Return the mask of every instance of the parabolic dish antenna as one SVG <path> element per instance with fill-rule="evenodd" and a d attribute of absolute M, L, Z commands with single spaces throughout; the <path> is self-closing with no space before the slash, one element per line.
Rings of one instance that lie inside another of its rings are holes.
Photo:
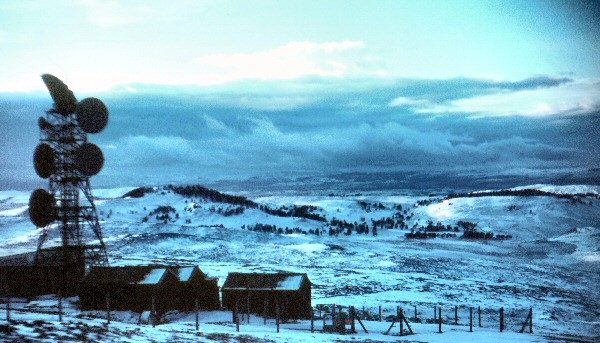
<path fill-rule="evenodd" d="M 75 152 L 75 166 L 77 170 L 86 176 L 92 176 L 97 174 L 101 170 L 103 166 L 104 160 L 103 154 L 101 150 L 97 145 L 90 143 L 85 143 Z"/>
<path fill-rule="evenodd" d="M 40 143 L 36 148 L 34 154 L 34 167 L 37 174 L 42 178 L 47 178 L 51 176 L 56 170 L 54 157 L 55 157 L 54 151 L 51 146 L 45 143 Z"/>
<path fill-rule="evenodd" d="M 77 104 L 76 111 L 77 121 L 84 132 L 94 134 L 92 133 L 97 133 L 103 130 L 107 124 L 108 120 L 108 109 L 102 101 L 96 98 L 91 97 L 83 100 Z"/>
<path fill-rule="evenodd" d="M 42 78 L 55 104 L 56 110 L 59 113 L 65 116 L 75 112 L 77 104 L 77 100 L 73 93 L 61 80 L 54 76 L 50 74 L 43 74 Z"/>
<path fill-rule="evenodd" d="M 55 220 L 55 198 L 44 189 L 36 189 L 30 197 L 29 204 L 29 213 L 31 221 L 38 227 L 43 227 L 49 224 Z"/>

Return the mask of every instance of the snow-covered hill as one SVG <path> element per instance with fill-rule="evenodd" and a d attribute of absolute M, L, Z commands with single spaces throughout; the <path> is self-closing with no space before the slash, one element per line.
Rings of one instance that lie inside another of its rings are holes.
<path fill-rule="evenodd" d="M 449 308 L 462 305 L 459 317 L 467 318 L 469 306 L 484 308 L 484 322 L 496 322 L 498 308 L 505 307 L 510 313 L 507 320 L 512 331 L 519 330 L 529 307 L 533 307 L 537 339 L 544 341 L 550 336 L 568 337 L 589 340 L 600 338 L 600 216 L 600 202 L 597 186 L 567 186 L 537 185 L 518 189 L 536 189 L 559 194 L 589 194 L 572 199 L 549 196 L 488 196 L 445 199 L 441 196 L 363 194 L 311 196 L 270 196 L 249 198 L 257 206 L 243 206 L 176 194 L 171 188 L 158 188 L 139 198 L 119 197 L 133 188 L 94 191 L 111 265 L 159 263 L 198 264 L 203 271 L 223 282 L 229 271 L 282 271 L 307 272 L 313 284 L 313 304 L 330 303 L 357 306 L 375 314 L 380 304 L 386 314 L 393 314 L 398 304 L 410 308 L 417 304 L 429 319 L 435 304 Z M 0 255 L 6 255 L 35 249 L 37 232 L 29 221 L 27 211 L 28 194 L 21 192 L 0 192 Z M 440 222 L 458 237 L 423 239 L 406 239 L 407 233 Z M 459 221 L 474 223 L 478 231 L 513 237 L 509 239 L 468 240 L 459 238 L 464 230 L 455 228 Z M 326 221 L 297 217 L 275 216 L 273 210 L 307 206 L 309 213 L 325 217 Z M 337 230 L 339 223 L 354 224 L 353 228 Z M 361 224 L 369 229 L 368 233 L 357 233 Z M 402 227 L 385 228 L 391 220 Z M 433 339 L 415 336 L 416 341 L 429 341 Z M 377 237 L 373 235 L 374 226 L 378 226 Z"/>

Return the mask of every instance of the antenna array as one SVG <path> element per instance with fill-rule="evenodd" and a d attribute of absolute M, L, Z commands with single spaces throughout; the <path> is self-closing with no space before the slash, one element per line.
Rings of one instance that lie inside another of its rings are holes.
<path fill-rule="evenodd" d="M 105 161 L 100 147 L 87 141 L 87 133 L 97 133 L 103 130 L 108 122 L 108 110 L 101 100 L 94 98 L 88 98 L 78 102 L 70 89 L 59 79 L 49 74 L 43 74 L 42 78 L 47 87 L 54 102 L 54 107 L 46 112 L 45 116 L 39 118 L 40 142 L 34 153 L 34 168 L 40 177 L 49 179 L 49 190 L 37 189 L 32 193 L 29 203 L 30 220 L 38 227 L 43 227 L 36 254 L 36 261 L 38 261 L 44 244 L 52 230 L 59 227 L 62 244 L 63 266 L 108 266 L 108 258 L 90 185 L 89 178 L 100 171 Z"/>

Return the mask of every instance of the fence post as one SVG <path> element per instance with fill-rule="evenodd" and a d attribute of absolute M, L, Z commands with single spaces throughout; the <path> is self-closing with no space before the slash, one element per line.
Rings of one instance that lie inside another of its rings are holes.
<path fill-rule="evenodd" d="M 276 301 L 276 317 L 277 333 L 281 332 L 280 331 L 280 308 L 279 303 L 280 302 Z"/>
<path fill-rule="evenodd" d="M 438 313 L 437 309 L 437 305 L 434 305 L 434 320 L 437 320 L 437 311 Z"/>
<path fill-rule="evenodd" d="M 110 296 L 110 292 L 107 292 L 106 295 L 106 300 L 107 318 L 107 324 L 110 324 L 111 322 L 111 305 L 110 300 L 111 302 Z"/>
<path fill-rule="evenodd" d="M 315 309 L 311 308 L 311 333 L 314 333 L 314 310 Z"/>
<path fill-rule="evenodd" d="M 479 324 L 478 322 L 480 328 L 484 327 L 482 325 L 482 315 L 481 306 L 479 306 L 478 309 L 478 320 Z"/>
<path fill-rule="evenodd" d="M 319 313 L 319 318 L 322 318 L 322 311 L 323 305 L 321 304 L 318 305 Z"/>
<path fill-rule="evenodd" d="M 264 321 L 264 325 L 266 325 L 267 321 L 268 302 L 268 298 L 265 297 L 264 302 L 264 309 L 263 313 Z"/>
<path fill-rule="evenodd" d="M 458 307 L 459 306 L 455 305 L 455 323 L 453 324 L 458 325 Z"/>
<path fill-rule="evenodd" d="M 352 333 L 356 333 L 355 324 L 355 316 L 356 316 L 355 312 L 355 308 L 354 306 L 350 306 L 350 310 L 351 324 L 351 331 Z"/>
<path fill-rule="evenodd" d="M 250 324 L 250 294 L 248 294 L 247 301 L 247 323 Z"/>
<path fill-rule="evenodd" d="M 474 308 L 470 307 L 470 332 L 473 332 L 473 309 Z"/>
<path fill-rule="evenodd" d="M 240 300 L 236 301 L 235 311 L 235 315 L 236 331 L 239 332 L 240 330 L 240 323 L 238 311 L 239 310 L 238 305 L 239 301 Z"/>
<path fill-rule="evenodd" d="M 438 310 L 439 310 L 438 320 L 439 322 L 439 333 L 442 333 L 442 307 L 440 306 Z"/>
<path fill-rule="evenodd" d="M 382 307 L 383 306 L 379 305 L 379 321 L 382 322 Z"/>
<path fill-rule="evenodd" d="M 504 309 L 505 308 L 501 307 L 499 313 L 500 311 L 500 332 L 503 332 L 504 328 Z"/>
<path fill-rule="evenodd" d="M 398 306 L 397 315 L 398 315 L 398 319 L 400 323 L 399 328 L 400 326 L 400 336 L 404 335 L 403 334 L 404 320 L 403 311 L 403 309 Z"/>
<path fill-rule="evenodd" d="M 418 322 L 418 312 L 417 305 L 414 305 L 415 321 L 416 322 Z"/>
<path fill-rule="evenodd" d="M 197 332 L 199 329 L 199 302 L 197 298 L 195 298 L 195 328 Z"/>
<path fill-rule="evenodd" d="M 152 295 L 151 312 L 150 319 L 152 322 L 152 326 L 154 329 L 155 325 L 155 321 L 156 307 L 155 294 Z"/>
<path fill-rule="evenodd" d="M 533 333 L 533 310 L 531 306 L 530 309 L 530 313 L 529 311 L 530 320 L 529 325 L 530 333 Z"/>
<path fill-rule="evenodd" d="M 63 321 L 62 304 L 62 290 L 59 290 L 58 293 L 58 304 L 59 318 L 59 322 L 61 322 Z"/>
<path fill-rule="evenodd" d="M 10 316 L 11 304 L 11 298 L 10 293 L 8 287 L 7 290 L 7 305 L 6 309 L 7 311 L 6 315 L 6 319 L 10 326 L 10 320 L 11 320 Z"/>

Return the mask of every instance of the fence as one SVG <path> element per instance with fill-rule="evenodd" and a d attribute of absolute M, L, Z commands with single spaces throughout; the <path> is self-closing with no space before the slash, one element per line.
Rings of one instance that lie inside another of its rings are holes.
<path fill-rule="evenodd" d="M 370 333 L 365 321 L 391 322 L 389 328 L 380 334 L 390 334 L 395 326 L 398 325 L 398 335 L 416 334 L 411 325 L 417 323 L 435 324 L 438 333 L 444 333 L 444 326 L 463 327 L 471 333 L 477 328 L 488 327 L 497 327 L 500 332 L 504 332 L 508 328 L 518 328 L 520 333 L 533 333 L 533 323 L 534 319 L 532 307 L 524 309 L 487 308 L 444 304 L 415 304 L 401 303 L 395 306 L 369 308 L 331 304 L 320 304 L 314 307 L 310 321 L 310 331 L 314 332 L 352 334 L 357 332 L 357 321 L 365 333 Z M 250 325 L 250 308 L 244 304 L 237 303 L 232 312 L 232 321 L 236 327 L 236 331 L 240 331 L 240 325 L 245 321 Z M 15 311 L 38 313 L 53 314 L 57 315 L 59 321 L 63 322 L 63 298 L 59 292 L 57 300 L 57 311 L 26 309 L 21 308 Z M 11 311 L 14 311 L 11 297 L 4 297 L 6 318 L 6 322 L 11 326 Z M 154 296 L 149 311 L 149 323 L 154 327 L 158 322 L 155 306 Z M 196 298 L 194 307 L 195 317 L 195 330 L 200 331 L 200 307 Z M 280 316 L 282 303 L 276 302 L 275 324 L 279 333 L 282 320 Z M 111 323 L 111 306 L 110 294 L 106 294 L 106 315 L 107 325 Z M 267 310 L 263 314 L 264 321 L 262 325 L 267 325 Z M 421 329 L 429 328 L 429 326 L 421 326 Z M 317 326 L 322 321 L 322 328 Z M 138 324 L 142 324 L 141 319 Z"/>

